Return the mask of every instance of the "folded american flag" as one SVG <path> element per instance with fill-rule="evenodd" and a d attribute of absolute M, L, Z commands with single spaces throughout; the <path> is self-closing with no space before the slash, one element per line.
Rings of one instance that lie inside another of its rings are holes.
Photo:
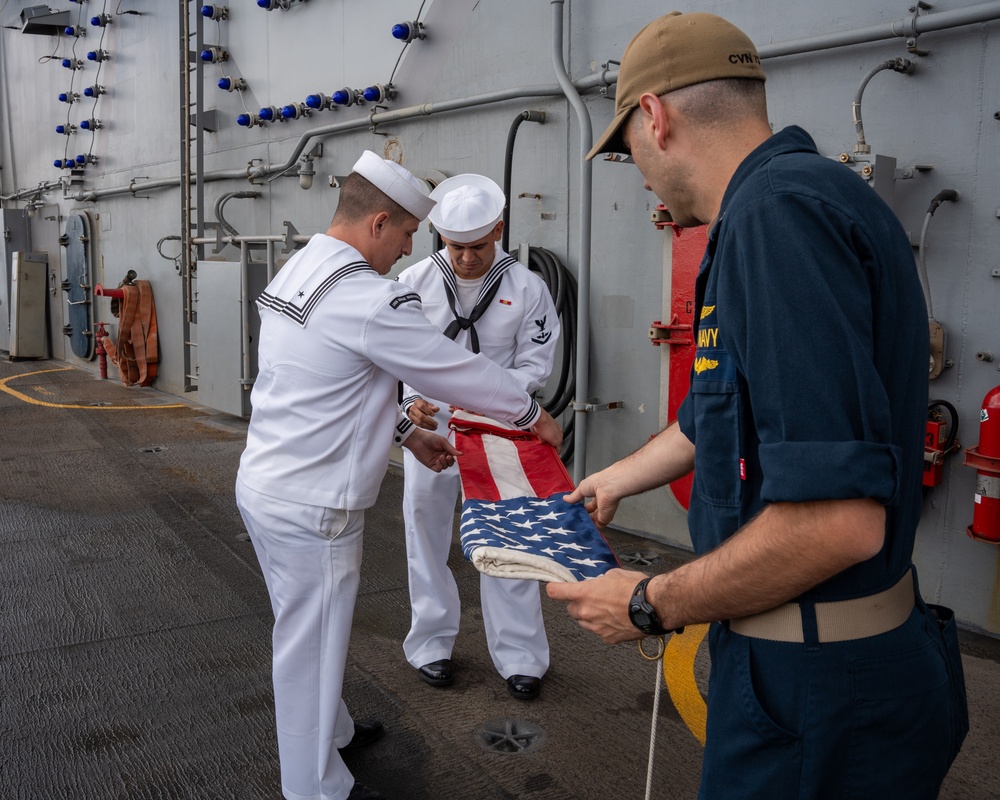
<path fill-rule="evenodd" d="M 463 454 L 457 458 L 463 489 L 463 501 L 460 535 L 464 555 L 483 573 L 497 577 L 570 582 L 596 577 L 619 565 L 617 559 L 581 504 L 566 504 L 561 498 L 574 487 L 555 449 L 535 436 L 491 419 L 460 410 L 455 412 L 449 424 L 455 432 L 455 445 Z"/>

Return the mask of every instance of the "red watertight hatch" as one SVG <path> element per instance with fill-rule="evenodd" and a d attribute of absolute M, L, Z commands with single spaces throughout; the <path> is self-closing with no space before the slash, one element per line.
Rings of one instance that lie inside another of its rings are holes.
<path fill-rule="evenodd" d="M 671 296 L 670 323 L 660 328 L 670 332 L 667 336 L 658 340 L 654 337 L 654 343 L 669 346 L 668 423 L 673 423 L 677 417 L 677 412 L 690 387 L 690 374 L 696 350 L 693 333 L 695 298 L 695 281 L 707 244 L 707 227 L 679 228 L 671 222 L 658 222 L 657 227 L 672 230 Z M 671 493 L 685 510 L 689 508 L 693 474 L 689 475 L 668 485 Z"/>

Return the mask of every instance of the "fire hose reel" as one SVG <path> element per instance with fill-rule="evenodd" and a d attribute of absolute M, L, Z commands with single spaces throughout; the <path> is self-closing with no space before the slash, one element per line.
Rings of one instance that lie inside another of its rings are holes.
<path fill-rule="evenodd" d="M 973 523 L 967 528 L 968 535 L 977 540 L 1000 545 L 1000 385 L 986 393 L 980 413 L 980 438 L 977 446 L 966 450 L 964 463 L 977 469 Z"/>

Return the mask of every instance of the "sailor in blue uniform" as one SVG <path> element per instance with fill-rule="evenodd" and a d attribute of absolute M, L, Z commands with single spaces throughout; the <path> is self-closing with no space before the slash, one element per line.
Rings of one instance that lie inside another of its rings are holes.
<path fill-rule="evenodd" d="M 611 643 L 711 621 L 707 735 L 700 795 L 701 799 L 886 798 L 933 800 L 968 727 L 955 624 L 946 609 L 929 609 L 919 594 L 911 558 L 919 515 L 928 358 L 927 314 L 907 236 L 889 208 L 849 169 L 821 156 L 807 133 L 793 126 L 772 135 L 766 112 L 763 71 L 752 43 L 743 33 L 715 15 L 673 13 L 648 24 L 628 45 L 620 66 L 615 119 L 591 152 L 627 151 L 680 226 L 710 224 L 709 241 L 696 283 L 696 353 L 689 392 L 675 423 L 642 449 L 582 482 L 570 499 L 585 499 L 598 525 L 607 525 L 621 499 L 674 480 L 695 468 L 688 524 L 698 559 L 654 578 L 618 569 L 585 584 L 548 584 L 549 596 L 569 601 L 569 614 Z"/>

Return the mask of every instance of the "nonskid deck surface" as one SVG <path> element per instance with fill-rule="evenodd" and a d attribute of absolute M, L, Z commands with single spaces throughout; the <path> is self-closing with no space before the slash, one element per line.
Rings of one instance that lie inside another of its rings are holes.
<path fill-rule="evenodd" d="M 0 361 L 0 536 L 5 556 L 0 572 L 6 611 L 0 618 L 0 727 L 4 731 L 0 794 L 4 798 L 280 798 L 270 679 L 270 608 L 261 575 L 234 502 L 233 486 L 247 423 L 150 389 L 130 389 L 57 361 Z M 380 717 L 388 730 L 381 742 L 346 756 L 357 779 L 399 800 L 506 798 L 601 800 L 644 797 L 656 668 L 630 645 L 608 648 L 568 619 L 560 605 L 542 600 L 553 659 L 539 700 L 527 703 L 511 699 L 488 658 L 478 600 L 478 575 L 453 546 L 452 561 L 463 602 L 462 628 L 454 654 L 459 670 L 455 685 L 443 690 L 426 686 L 404 660 L 401 646 L 409 621 L 401 499 L 402 471 L 391 467 L 377 505 L 367 513 L 364 563 L 346 676 L 345 698 L 357 718 Z M 654 770 L 655 798 L 693 798 L 697 791 L 708 658 L 705 644 L 670 649 L 674 659 L 660 704 Z M 966 635 L 965 666 L 972 708 L 971 732 L 940 797 L 967 800 L 995 797 L 1000 774 L 995 755 L 1000 734 L 1000 648 L 995 640 Z M 686 556 L 661 544 L 614 531 L 609 537 L 618 555 L 651 562 L 646 571 L 667 570 Z"/>

